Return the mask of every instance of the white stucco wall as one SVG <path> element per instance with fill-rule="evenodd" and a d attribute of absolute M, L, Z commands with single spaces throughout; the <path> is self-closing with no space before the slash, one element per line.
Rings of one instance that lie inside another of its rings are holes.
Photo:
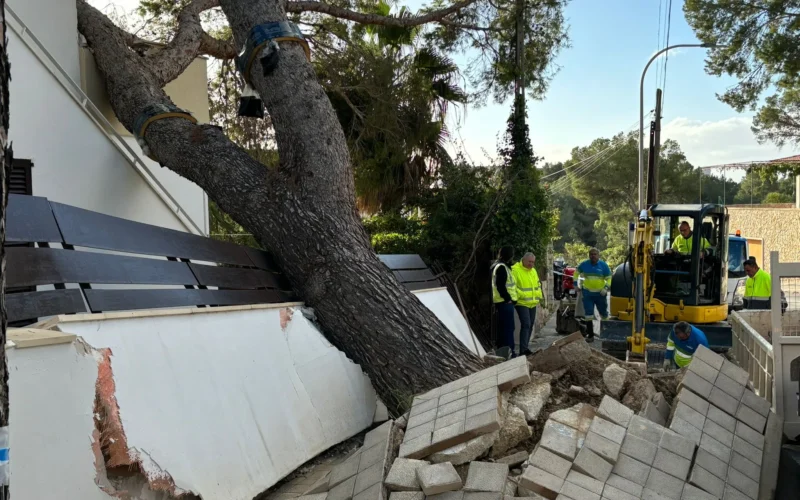
<path fill-rule="evenodd" d="M 474 338 L 467 322 L 461 313 L 458 307 L 451 297 L 446 288 L 436 288 L 438 289 L 422 290 L 413 292 L 422 303 L 431 310 L 448 329 L 468 348 L 474 353 L 482 357 L 486 354 L 482 346 L 478 340 Z"/>

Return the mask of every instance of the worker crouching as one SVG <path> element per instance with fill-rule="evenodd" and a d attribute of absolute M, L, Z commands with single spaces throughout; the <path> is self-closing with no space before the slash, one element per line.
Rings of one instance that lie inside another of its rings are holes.
<path fill-rule="evenodd" d="M 708 348 L 709 346 L 706 336 L 702 331 L 686 322 L 682 321 L 675 324 L 668 337 L 663 366 L 664 370 L 668 371 L 688 366 L 691 362 L 694 354 L 698 347 L 702 345 Z"/>

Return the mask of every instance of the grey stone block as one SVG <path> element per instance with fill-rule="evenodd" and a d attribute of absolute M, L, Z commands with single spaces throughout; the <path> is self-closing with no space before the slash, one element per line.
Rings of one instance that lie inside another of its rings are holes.
<path fill-rule="evenodd" d="M 356 476 L 352 476 L 329 490 L 326 500 L 349 500 L 353 498 L 354 494 L 354 489 L 356 480 Z"/>
<path fill-rule="evenodd" d="M 784 423 L 783 418 L 770 411 L 765 431 L 765 444 L 763 452 L 763 460 L 760 464 L 761 467 L 759 500 L 770 500 L 774 498 L 777 487 L 778 473 L 783 437 L 783 431 Z"/>
<path fill-rule="evenodd" d="M 723 500 L 752 500 L 748 496 L 740 492 L 731 486 L 726 484 Z"/>
<path fill-rule="evenodd" d="M 612 471 L 612 465 L 600 456 L 584 446 L 578 453 L 573 463 L 573 469 L 596 479 L 604 483 Z"/>
<path fill-rule="evenodd" d="M 600 417 L 595 417 L 592 421 L 590 428 L 590 432 L 594 432 L 599 435 L 615 443 L 621 444 L 625 436 L 626 432 L 625 428 Z"/>
<path fill-rule="evenodd" d="M 652 465 L 657 449 L 657 445 L 640 437 L 628 433 L 625 437 L 620 452 L 648 465 Z"/>
<path fill-rule="evenodd" d="M 410 416 L 407 426 L 407 429 L 411 429 L 419 425 L 435 420 L 438 408 L 434 406 L 434 408 L 418 414 Z"/>
<path fill-rule="evenodd" d="M 634 459 L 622 453 L 613 468 L 613 473 L 637 484 L 644 487 L 651 468 L 650 465 L 645 464 Z"/>
<path fill-rule="evenodd" d="M 383 463 L 387 459 L 388 446 L 388 442 L 384 441 L 374 445 L 368 449 L 362 451 L 359 463 L 359 472 L 364 470 L 379 462 Z"/>
<path fill-rule="evenodd" d="M 675 407 L 673 418 L 679 418 L 687 422 L 691 425 L 698 429 L 703 429 L 705 421 L 705 415 L 693 409 L 686 404 L 681 402 L 679 402 Z"/>
<path fill-rule="evenodd" d="M 659 448 L 652 466 L 654 468 L 671 475 L 683 481 L 687 480 L 691 465 L 691 460 L 685 458 L 663 448 Z"/>
<path fill-rule="evenodd" d="M 667 418 L 659 411 L 656 405 L 652 401 L 648 400 L 640 412 L 639 415 L 651 421 L 660 425 L 666 425 Z"/>
<path fill-rule="evenodd" d="M 456 412 L 460 410 L 464 410 L 467 406 L 467 398 L 466 397 L 438 406 L 437 413 L 437 419 Z"/>
<path fill-rule="evenodd" d="M 651 397 L 651 402 L 656 406 L 658 410 L 665 419 L 669 419 L 668 418 L 671 412 L 671 405 L 667 402 L 665 397 L 663 393 L 658 392 Z"/>
<path fill-rule="evenodd" d="M 736 418 L 740 421 L 743 422 L 762 435 L 766 424 L 766 418 L 758 413 L 747 405 L 741 404 L 736 414 Z"/>
<path fill-rule="evenodd" d="M 709 397 L 709 402 L 731 415 L 735 415 L 739 405 L 738 400 L 717 387 L 714 387 Z"/>
<path fill-rule="evenodd" d="M 497 387 L 497 378 L 496 374 L 487 375 L 487 376 L 481 380 L 471 381 L 468 387 L 468 395 L 476 394 L 488 389 L 495 388 Z"/>
<path fill-rule="evenodd" d="M 467 418 L 465 425 L 465 432 L 475 437 L 495 431 L 500 429 L 500 417 L 498 409 L 494 409 L 484 413 Z"/>
<path fill-rule="evenodd" d="M 522 385 L 531 381 L 529 368 L 528 368 L 527 361 L 523 364 L 518 364 L 506 370 L 499 370 L 497 377 L 497 384 L 500 390 L 507 391 L 517 386 Z"/>
<path fill-rule="evenodd" d="M 600 500 L 602 496 L 598 494 L 585 489 L 575 484 L 568 481 L 565 481 L 561 488 L 560 493 L 572 499 L 591 500 Z"/>
<path fill-rule="evenodd" d="M 734 435 L 733 445 L 732 450 L 748 458 L 755 463 L 760 466 L 762 465 L 762 451 L 744 440 L 739 435 Z"/>
<path fill-rule="evenodd" d="M 401 458 L 397 458 L 393 463 L 384 481 L 386 488 L 391 491 L 420 491 L 421 488 L 417 479 L 416 472 L 417 468 L 426 465 L 430 465 L 428 461 Z"/>
<path fill-rule="evenodd" d="M 683 419 L 676 416 L 673 416 L 670 426 L 670 430 L 692 441 L 696 444 L 699 445 L 702 435 L 702 430 L 695 427 Z"/>
<path fill-rule="evenodd" d="M 765 441 L 765 436 L 762 434 L 754 430 L 748 425 L 740 421 L 738 421 L 736 425 L 735 434 L 739 436 L 743 439 L 757 448 L 763 450 Z"/>
<path fill-rule="evenodd" d="M 468 405 L 466 409 L 466 418 L 473 417 L 492 410 L 496 410 L 498 407 L 498 399 L 495 397 L 491 397 L 477 403 Z"/>
<path fill-rule="evenodd" d="M 432 446 L 434 449 L 443 450 L 464 442 L 465 428 L 465 422 L 462 420 L 437 430 L 432 434 Z"/>
<path fill-rule="evenodd" d="M 680 435 L 670 430 L 666 430 L 663 434 L 660 442 L 659 447 L 667 450 L 689 460 L 692 460 L 696 446 L 695 442 L 691 439 Z"/>
<path fill-rule="evenodd" d="M 526 451 L 520 451 L 507 456 L 496 460 L 497 463 L 503 463 L 511 467 L 521 464 L 529 459 L 529 455 Z"/>
<path fill-rule="evenodd" d="M 369 487 L 358 493 L 354 495 L 353 500 L 384 500 L 384 489 L 381 483 L 374 483 Z"/>
<path fill-rule="evenodd" d="M 358 472 L 361 454 L 359 453 L 350 457 L 342 463 L 336 465 L 332 468 L 328 485 L 331 489 L 350 478 L 355 476 Z"/>
<path fill-rule="evenodd" d="M 577 450 L 577 430 L 549 419 L 545 424 L 539 446 L 547 449 L 566 459 L 571 460 L 575 458 Z"/>
<path fill-rule="evenodd" d="M 706 450 L 702 448 L 698 448 L 695 460 L 695 464 L 710 472 L 720 479 L 724 479 L 727 474 L 728 464 Z"/>
<path fill-rule="evenodd" d="M 500 394 L 498 390 L 494 385 L 490 387 L 475 393 L 470 393 L 467 399 L 467 406 L 473 406 L 484 401 L 492 399 L 497 400 Z"/>
<path fill-rule="evenodd" d="M 568 475 L 566 481 L 581 487 L 598 495 L 602 495 L 604 483 L 584 474 L 574 470 L 571 470 Z"/>
<path fill-rule="evenodd" d="M 550 499 L 556 498 L 564 483 L 564 479 L 532 466 L 528 466 L 522 476 L 520 476 L 519 483 L 520 487 Z"/>
<path fill-rule="evenodd" d="M 396 491 L 389 494 L 389 500 L 425 500 L 425 495 L 420 491 Z"/>
<path fill-rule="evenodd" d="M 757 395 L 753 392 L 747 389 L 742 396 L 741 403 L 749 407 L 761 415 L 767 417 L 770 411 L 770 403 L 765 399 Z"/>
<path fill-rule="evenodd" d="M 373 485 L 382 482 L 385 468 L 385 464 L 381 461 L 364 470 L 359 472 L 356 478 L 354 490 L 354 495 L 356 495 L 367 489 Z"/>
<path fill-rule="evenodd" d="M 761 468 L 749 459 L 733 451 L 731 458 L 730 467 L 744 474 L 751 479 L 757 482 L 760 480 Z"/>
<path fill-rule="evenodd" d="M 692 468 L 689 483 L 713 495 L 717 498 L 722 498 L 724 493 L 725 483 L 723 480 L 696 464 Z"/>
<path fill-rule="evenodd" d="M 735 364 L 727 360 L 725 360 L 722 367 L 721 366 L 720 372 L 728 377 L 743 387 L 746 386 L 749 380 L 749 376 L 747 372 L 743 369 Z"/>
<path fill-rule="evenodd" d="M 454 401 L 462 399 L 467 398 L 468 394 L 468 387 L 464 386 L 447 393 L 444 393 L 439 397 L 438 406 L 441 407 Z"/>
<path fill-rule="evenodd" d="M 731 448 L 723 444 L 709 435 L 704 433 L 701 440 L 700 447 L 704 449 L 724 462 L 729 464 L 730 458 Z"/>
<path fill-rule="evenodd" d="M 609 476 L 605 486 L 611 486 L 615 488 L 638 498 L 642 495 L 643 486 L 627 479 L 614 473 Z"/>
<path fill-rule="evenodd" d="M 677 395 L 675 405 L 678 402 L 682 402 L 704 415 L 707 413 L 709 405 L 708 401 L 688 389 L 688 388 L 683 387 Z"/>
<path fill-rule="evenodd" d="M 703 430 L 704 433 L 709 435 L 726 446 L 731 447 L 734 435 L 734 434 L 725 429 L 711 420 L 707 420 L 705 426 Z"/>
<path fill-rule="evenodd" d="M 440 401 L 441 397 L 458 390 L 464 388 L 468 387 L 469 383 L 469 377 L 464 377 L 448 383 L 440 387 Z"/>
<path fill-rule="evenodd" d="M 512 480 L 511 478 L 507 478 L 506 483 L 504 489 L 503 496 L 509 496 L 513 497 L 517 495 L 518 487 L 517 479 L 516 477 Z"/>
<path fill-rule="evenodd" d="M 416 472 L 419 483 L 422 490 L 426 496 L 452 491 L 460 490 L 462 486 L 462 482 L 453 465 L 448 462 L 446 463 L 427 465 L 417 468 Z"/>
<path fill-rule="evenodd" d="M 707 418 L 713 421 L 728 431 L 734 433 L 737 421 L 736 421 L 735 417 L 727 413 L 714 405 L 710 405 L 707 414 Z"/>
<path fill-rule="evenodd" d="M 509 467 L 503 464 L 484 462 L 471 462 L 469 466 L 467 478 L 463 489 L 466 491 L 503 493 L 505 488 Z"/>
<path fill-rule="evenodd" d="M 540 446 L 538 446 L 534 453 L 530 455 L 529 464 L 556 476 L 562 479 L 566 478 L 572 465 L 572 462 L 563 458 Z"/>
<path fill-rule="evenodd" d="M 724 358 L 720 355 L 714 352 L 708 348 L 702 345 L 698 347 L 693 356 L 693 362 L 695 359 L 699 359 L 708 364 L 712 366 L 714 369 L 719 370 L 722 368 L 724 362 Z"/>
<path fill-rule="evenodd" d="M 754 500 L 758 498 L 759 491 L 759 487 L 758 483 L 740 472 L 730 467 L 727 479 L 727 484 L 732 487 L 748 496 L 750 498 Z"/>
<path fill-rule="evenodd" d="M 684 484 L 684 480 L 677 478 L 658 469 L 652 468 L 649 474 L 645 487 L 645 489 L 649 489 L 659 493 L 669 498 L 680 500 Z"/>
<path fill-rule="evenodd" d="M 644 439 L 656 445 L 660 442 L 661 436 L 666 428 L 638 415 L 634 415 L 631 419 L 628 428 L 628 434 Z"/>
<path fill-rule="evenodd" d="M 695 373 L 688 370 L 681 382 L 680 387 L 684 387 L 689 389 L 693 392 L 707 400 L 714 385 L 712 384 Z"/>
<path fill-rule="evenodd" d="M 409 440 L 404 440 L 399 449 L 399 456 L 405 458 L 422 458 L 428 455 L 431 447 L 432 434 L 427 433 Z"/>
<path fill-rule="evenodd" d="M 413 428 L 407 429 L 404 436 L 404 442 L 406 442 L 416 438 L 422 435 L 426 434 L 431 435 L 434 431 L 436 421 L 432 420 L 424 424 L 420 425 Z"/>
<path fill-rule="evenodd" d="M 437 408 L 438 404 L 438 399 L 421 399 L 415 398 L 408 416 L 412 417 Z"/>
<path fill-rule="evenodd" d="M 632 495 L 629 493 L 614 487 L 610 485 L 606 484 L 603 493 L 602 498 L 605 500 L 639 500 L 641 496 L 637 495 Z"/>
<path fill-rule="evenodd" d="M 456 491 L 451 491 L 439 494 L 428 496 L 425 498 L 428 500 L 463 500 L 464 494 L 466 493 L 461 490 Z"/>
<path fill-rule="evenodd" d="M 592 431 L 590 431 L 584 440 L 583 446 L 593 451 L 612 464 L 616 463 L 621 449 L 621 445 L 610 440 Z"/>
<path fill-rule="evenodd" d="M 493 492 L 476 492 L 464 491 L 463 500 L 503 500 L 505 495 L 503 493 Z"/>
<path fill-rule="evenodd" d="M 706 492 L 701 489 L 696 487 L 691 484 L 685 484 L 681 500 L 717 500 L 717 497 L 711 494 Z"/>
<path fill-rule="evenodd" d="M 668 500 L 673 497 L 667 496 L 659 492 L 654 491 L 648 488 L 643 489 L 642 500 Z"/>
<path fill-rule="evenodd" d="M 707 364 L 701 360 L 696 358 L 693 358 L 689 366 L 689 371 L 698 375 L 713 385 L 720 371 Z"/>
<path fill-rule="evenodd" d="M 634 411 L 611 397 L 605 394 L 597 411 L 597 415 L 613 423 L 626 428 L 634 415 Z"/>
<path fill-rule="evenodd" d="M 719 388 L 737 400 L 740 400 L 745 390 L 745 386 L 739 384 L 724 374 L 720 373 L 714 385 Z"/>

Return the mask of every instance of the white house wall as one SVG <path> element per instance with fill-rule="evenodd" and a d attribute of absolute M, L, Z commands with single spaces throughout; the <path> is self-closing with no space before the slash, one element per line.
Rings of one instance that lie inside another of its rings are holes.
<path fill-rule="evenodd" d="M 461 342 L 472 352 L 482 357 L 486 354 L 485 351 L 478 340 L 474 338 L 468 324 L 450 295 L 446 288 L 436 288 L 438 289 L 422 290 L 413 292 L 421 302 L 433 312 L 438 318 L 451 332 Z"/>

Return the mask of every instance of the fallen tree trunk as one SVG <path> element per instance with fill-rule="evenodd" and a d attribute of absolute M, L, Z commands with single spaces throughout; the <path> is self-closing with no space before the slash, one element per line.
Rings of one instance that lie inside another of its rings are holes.
<path fill-rule="evenodd" d="M 332 108 L 300 46 L 283 42 L 278 67 L 266 78 L 256 63 L 251 74 L 254 88 L 260 93 L 273 124 L 280 158 L 279 168 L 268 169 L 230 141 L 216 126 L 195 125 L 184 119 L 159 120 L 148 127 L 145 142 L 162 165 L 201 186 L 220 207 L 257 238 L 275 257 L 297 292 L 313 309 L 326 336 L 365 370 L 382 399 L 391 408 L 398 411 L 413 394 L 470 373 L 480 367 L 481 361 L 466 349 L 424 305 L 398 283 L 373 252 L 355 207 L 353 174 L 344 134 Z M 147 105 L 171 102 L 162 89 L 164 83 L 140 56 L 127 47 L 126 34 L 83 0 L 78 0 L 79 31 L 85 36 L 105 81 L 112 106 L 120 121 L 131 131 L 136 117 Z M 287 19 L 279 1 L 221 1 L 238 46 L 242 46 L 251 28 L 257 24 Z M 161 57 L 160 73 L 177 73 L 162 66 L 169 57 Z M 173 63 L 180 66 L 186 55 Z"/>
<path fill-rule="evenodd" d="M 5 251 L 6 229 L 6 209 L 8 200 L 12 153 L 7 141 L 9 128 L 9 90 L 10 70 L 7 52 L 7 45 L 5 15 L 5 0 L 0 0 L 0 22 L 2 26 L 2 38 L 0 38 L 0 346 L 5 346 L 6 342 L 7 317 L 5 303 L 5 292 L 6 266 Z M 0 358 L 0 427 L 7 428 L 9 424 L 9 400 L 7 355 L 4 347 Z M 9 499 L 9 467 L 7 462 L 3 476 L 5 480 L 0 487 L 0 498 Z M 3 447 L 8 448 L 7 440 Z"/>

